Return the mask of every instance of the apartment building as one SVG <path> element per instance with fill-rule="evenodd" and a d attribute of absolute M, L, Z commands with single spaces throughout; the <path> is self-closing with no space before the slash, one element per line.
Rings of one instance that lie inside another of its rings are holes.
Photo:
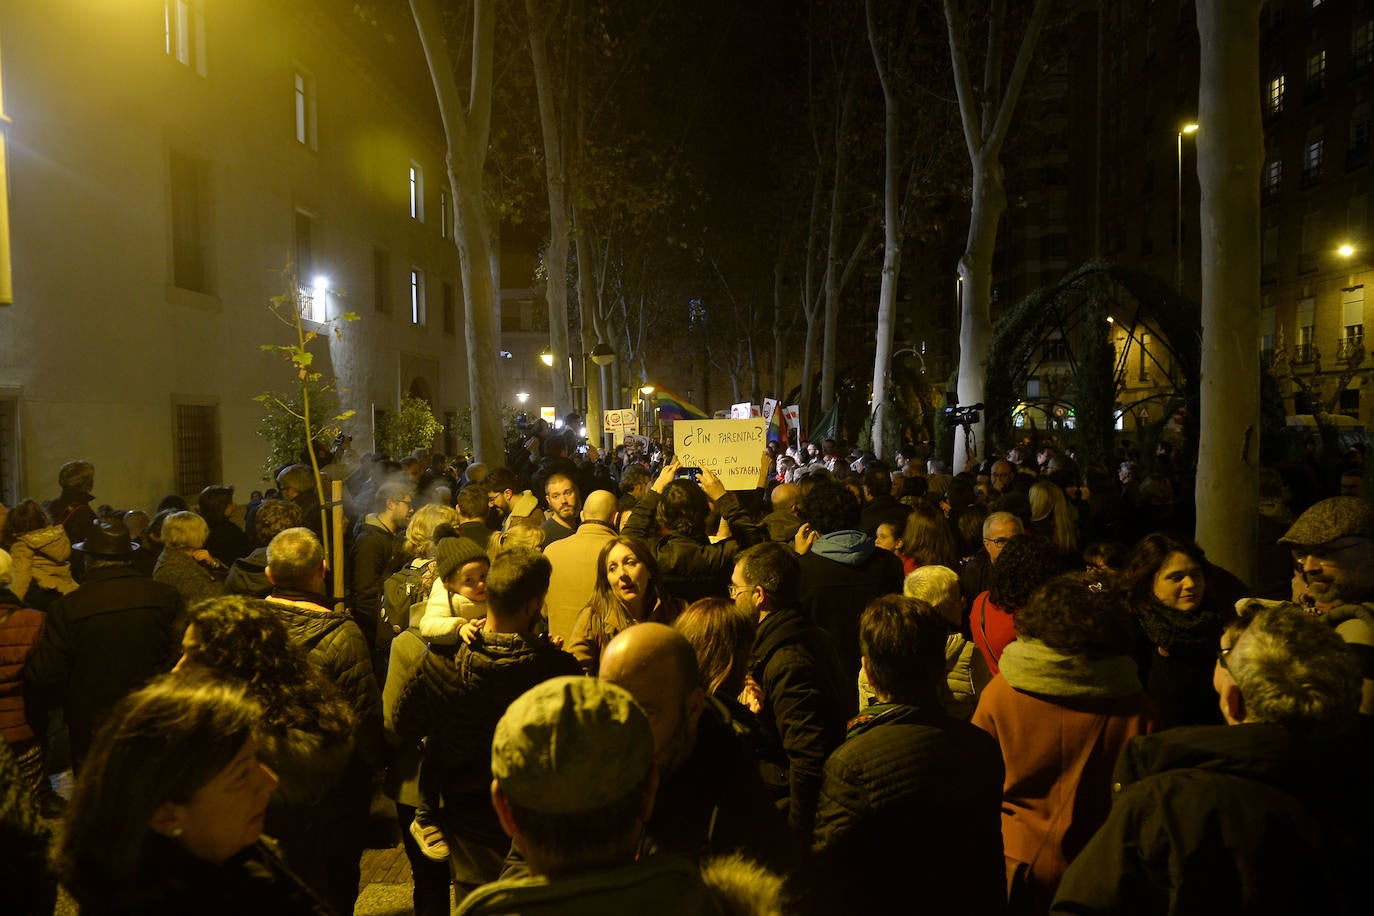
<path fill-rule="evenodd" d="M 253 396 L 292 385 L 290 368 L 262 345 L 289 342 L 295 333 L 270 315 L 268 301 L 297 287 L 309 304 L 307 330 L 322 331 L 316 364 L 339 378 L 341 406 L 357 412 L 346 425 L 359 451 L 368 450 L 374 418 L 410 393 L 424 398 L 451 425 L 468 401 L 462 325 L 462 290 L 446 176 L 444 136 L 412 23 L 364 22 L 346 0 L 17 0 L 0 6 L 0 320 L 0 500 L 53 496 L 59 464 L 78 455 L 97 462 L 96 495 L 102 503 L 148 506 L 170 491 L 192 496 L 210 482 L 261 487 L 266 445 L 256 434 L 263 411 Z M 326 326 L 346 312 L 359 319 Z"/>

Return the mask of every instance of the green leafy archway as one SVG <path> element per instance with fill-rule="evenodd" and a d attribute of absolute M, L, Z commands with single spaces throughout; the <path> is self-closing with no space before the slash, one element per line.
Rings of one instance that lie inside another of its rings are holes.
<path fill-rule="evenodd" d="M 1057 406 L 1074 412 L 1080 454 L 1087 461 L 1107 461 L 1111 455 L 1116 414 L 1139 406 L 1139 402 L 1119 402 L 1131 346 L 1144 332 L 1158 335 L 1151 356 L 1167 350 L 1183 379 L 1162 375 L 1169 382 L 1143 399 L 1170 405 L 1159 422 L 1165 423 L 1180 403 L 1184 411 L 1184 459 L 1190 467 L 1196 450 L 1200 362 L 1199 308 L 1155 276 L 1102 261 L 1087 263 L 1054 285 L 1040 289 L 1012 307 L 996 323 L 988 360 L 988 378 L 985 403 L 989 442 L 995 452 L 1013 442 L 1013 415 L 1019 405 L 1033 400 L 1052 410 Z M 1048 392 L 1027 398 L 1027 382 L 1044 378 L 1063 381 Z M 1125 329 L 1127 347 L 1118 353 L 1112 338 L 1112 325 Z M 1066 366 L 1066 376 L 1057 375 L 1060 366 Z"/>

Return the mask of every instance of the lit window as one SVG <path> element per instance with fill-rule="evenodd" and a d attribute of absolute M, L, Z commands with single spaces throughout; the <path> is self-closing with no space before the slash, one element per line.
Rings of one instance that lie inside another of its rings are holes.
<path fill-rule="evenodd" d="M 425 321 L 424 280 L 423 271 L 418 268 L 411 268 L 409 282 L 411 317 L 412 323 L 416 325 L 423 325 Z"/>
<path fill-rule="evenodd" d="M 1278 194 L 1281 188 L 1282 180 L 1282 161 L 1279 157 L 1271 160 L 1265 165 L 1263 186 L 1265 194 L 1270 195 Z"/>
<path fill-rule="evenodd" d="M 1270 80 L 1268 86 L 1267 108 L 1268 114 L 1275 115 L 1282 113 L 1284 105 L 1285 78 L 1282 73 Z"/>
<path fill-rule="evenodd" d="M 409 171 L 410 218 L 423 222 L 424 218 L 423 209 L 423 173 L 421 167 L 412 161 Z"/>
<path fill-rule="evenodd" d="M 1324 157 L 1324 138 L 1319 137 L 1309 141 L 1304 153 L 1304 177 L 1306 181 L 1313 182 L 1320 179 Z"/>
<path fill-rule="evenodd" d="M 317 120 L 316 81 L 312 75 L 297 67 L 294 72 L 294 104 L 295 138 L 297 142 L 313 150 L 317 149 Z"/>
<path fill-rule="evenodd" d="M 195 70 L 201 76 L 206 76 L 205 53 L 205 28 L 203 0 L 165 0 L 164 9 L 165 49 L 167 54 L 182 65 Z"/>

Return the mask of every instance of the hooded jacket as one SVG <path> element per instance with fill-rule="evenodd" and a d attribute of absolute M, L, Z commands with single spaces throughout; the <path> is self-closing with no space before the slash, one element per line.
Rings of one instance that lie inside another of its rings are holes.
<path fill-rule="evenodd" d="M 45 615 L 41 612 L 25 608 L 13 593 L 0 587 L 0 739 L 9 744 L 30 740 L 36 735 L 28 720 L 23 689 L 23 673 L 26 661 L 39 641 L 44 627 Z"/>
<path fill-rule="evenodd" d="M 73 578 L 71 564 L 72 550 L 71 543 L 62 525 L 53 525 L 20 535 L 8 549 L 14 561 L 10 590 L 23 600 L 31 586 L 53 590 L 65 595 L 76 590 L 77 584 Z"/>
<path fill-rule="evenodd" d="M 1127 655 L 1094 660 L 1063 653 L 1037 640 L 1019 639 L 1011 643 L 1002 656 L 1001 673 L 990 682 L 979 700 L 971 722 L 991 734 L 1000 746 L 1006 771 L 1003 790 L 1002 833 L 1009 875 L 1019 863 L 1032 866 L 1031 893 L 1046 906 L 1066 866 L 1104 822 L 1109 810 L 1112 767 L 1129 738 L 1154 730 L 1157 719 L 1154 706 L 1141 687 L 1133 661 Z"/>
<path fill-rule="evenodd" d="M 226 591 L 231 594 L 237 594 L 260 598 L 264 598 L 272 591 L 273 587 L 265 572 L 267 564 L 267 547 L 255 548 L 250 554 L 234 561 L 229 569 L 225 584 Z"/>
<path fill-rule="evenodd" d="M 1369 760 L 1368 738 L 1354 736 L 1312 740 L 1273 723 L 1179 728 L 1129 741 L 1114 772 L 1112 815 L 1065 873 L 1051 912 L 1066 914 L 1366 913 L 1369 908 L 1366 872 L 1372 855 L 1369 827 L 1372 794 L 1364 780 L 1330 780 L 1331 760 Z"/>
<path fill-rule="evenodd" d="M 854 685 L 859 671 L 858 619 L 870 600 L 884 595 L 901 593 L 903 584 L 903 566 L 897 556 L 889 551 L 877 548 L 872 538 L 857 530 L 839 530 L 821 536 L 799 559 L 800 575 L 798 589 L 799 609 L 817 626 L 826 631 L 834 642 L 844 668 L 846 684 Z"/>
<path fill-rule="evenodd" d="M 435 767 L 446 811 L 458 814 L 450 821 L 454 832 L 472 841 L 505 852 L 509 842 L 490 803 L 491 745 L 497 723 L 511 702 L 533 686 L 554 677 L 583 674 L 574 657 L 539 638 L 515 634 L 483 632 L 473 645 L 460 644 L 455 652 L 431 649 L 421 660 L 417 674 L 403 690 L 394 709 L 393 725 L 400 739 L 411 743 L 427 737 L 424 767 Z"/>

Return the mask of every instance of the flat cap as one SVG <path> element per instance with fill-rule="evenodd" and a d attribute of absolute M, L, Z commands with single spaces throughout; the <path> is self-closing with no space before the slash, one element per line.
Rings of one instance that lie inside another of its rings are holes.
<path fill-rule="evenodd" d="M 1345 537 L 1374 538 L 1374 506 L 1362 498 L 1338 496 L 1323 500 L 1308 508 L 1279 540 L 1281 544 L 1312 546 L 1324 544 Z"/>
<path fill-rule="evenodd" d="M 513 702 L 497 724 L 492 746 L 492 772 L 508 799 L 518 806 L 545 814 L 572 814 L 593 811 L 620 801 L 641 785 L 653 762 L 654 738 L 647 719 L 627 690 L 597 678 L 566 676 L 545 681 L 526 692 Z"/>

